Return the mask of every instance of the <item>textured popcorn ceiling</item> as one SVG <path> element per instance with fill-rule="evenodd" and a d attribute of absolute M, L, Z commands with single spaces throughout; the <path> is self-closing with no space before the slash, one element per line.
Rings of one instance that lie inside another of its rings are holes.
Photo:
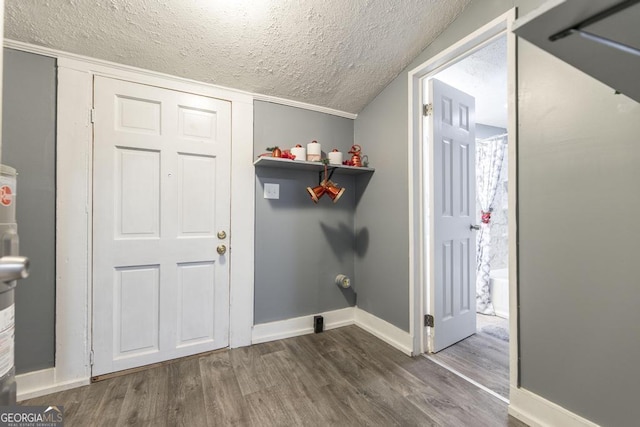
<path fill-rule="evenodd" d="M 5 0 L 5 37 L 11 39 L 243 90 L 300 101 L 356 113 L 375 97 L 407 64 L 456 18 L 470 0 Z"/>
<path fill-rule="evenodd" d="M 476 105 L 476 122 L 482 124 L 504 128 L 507 128 L 507 47 L 506 36 L 502 36 L 496 40 L 457 63 L 437 74 L 435 78 L 455 87 L 475 97 Z"/>

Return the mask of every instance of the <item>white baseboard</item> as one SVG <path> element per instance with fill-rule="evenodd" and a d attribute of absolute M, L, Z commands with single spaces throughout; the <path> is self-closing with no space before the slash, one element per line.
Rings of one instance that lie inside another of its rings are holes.
<path fill-rule="evenodd" d="M 313 320 L 314 314 L 305 316 L 267 323 L 254 325 L 252 332 L 252 344 L 256 344 L 308 334 L 313 332 Z M 320 313 L 316 314 L 324 316 L 324 328 L 327 330 L 354 324 L 354 307 L 347 307 L 347 308 Z"/>
<path fill-rule="evenodd" d="M 317 314 L 324 316 L 325 330 L 346 326 L 354 324 L 406 354 L 412 356 L 413 342 L 411 335 L 407 332 L 357 307 L 350 307 L 342 309 Z M 262 324 L 254 325 L 252 335 L 252 344 L 256 344 L 313 333 L 313 314 L 290 319 Z"/>
<path fill-rule="evenodd" d="M 522 421 L 532 427 L 553 427 L 557 426 L 568 427 L 598 427 L 598 425 L 572 412 L 525 389 L 512 387 L 510 391 L 510 402 L 508 410 L 509 414 Z"/>
<path fill-rule="evenodd" d="M 91 379 L 87 378 L 57 382 L 56 377 L 55 368 L 49 368 L 47 369 L 16 375 L 17 391 L 17 401 L 20 401 L 37 397 L 89 384 Z"/>
<path fill-rule="evenodd" d="M 355 324 L 361 328 L 369 332 L 378 338 L 406 354 L 412 357 L 413 353 L 413 338 L 409 333 L 355 306 Z"/>

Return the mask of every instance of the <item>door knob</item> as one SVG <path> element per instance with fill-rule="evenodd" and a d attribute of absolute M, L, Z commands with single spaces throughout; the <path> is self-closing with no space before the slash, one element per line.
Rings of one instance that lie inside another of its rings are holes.
<path fill-rule="evenodd" d="M 474 224 L 470 225 L 470 230 L 474 230 L 478 231 L 480 230 L 480 226 L 478 225 L 472 225 Z"/>
<path fill-rule="evenodd" d="M 226 238 L 226 232 L 224 231 L 219 231 L 217 234 L 218 239 L 222 239 L 221 240 Z"/>
<path fill-rule="evenodd" d="M 226 253 L 227 249 L 225 245 L 219 245 L 217 248 L 217 253 L 220 255 L 224 255 Z"/>

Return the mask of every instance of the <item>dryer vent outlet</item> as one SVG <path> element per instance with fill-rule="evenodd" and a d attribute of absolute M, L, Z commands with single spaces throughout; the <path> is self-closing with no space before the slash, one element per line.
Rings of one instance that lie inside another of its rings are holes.
<path fill-rule="evenodd" d="M 317 315 L 319 316 L 314 316 L 314 332 L 316 333 L 320 333 L 324 331 L 324 321 L 323 316 Z"/>

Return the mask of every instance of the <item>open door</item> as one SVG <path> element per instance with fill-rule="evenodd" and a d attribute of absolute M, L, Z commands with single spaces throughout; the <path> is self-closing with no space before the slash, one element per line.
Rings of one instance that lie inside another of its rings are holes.
<path fill-rule="evenodd" d="M 475 284 L 476 271 L 475 214 L 475 103 L 474 97 L 432 78 L 429 82 L 429 100 L 432 110 L 428 118 L 428 131 L 432 182 L 430 202 L 430 228 L 429 261 L 430 283 L 428 312 L 433 316 L 433 326 L 430 331 L 429 342 L 429 352 L 437 352 L 475 333 L 476 329 L 476 307 Z"/>

